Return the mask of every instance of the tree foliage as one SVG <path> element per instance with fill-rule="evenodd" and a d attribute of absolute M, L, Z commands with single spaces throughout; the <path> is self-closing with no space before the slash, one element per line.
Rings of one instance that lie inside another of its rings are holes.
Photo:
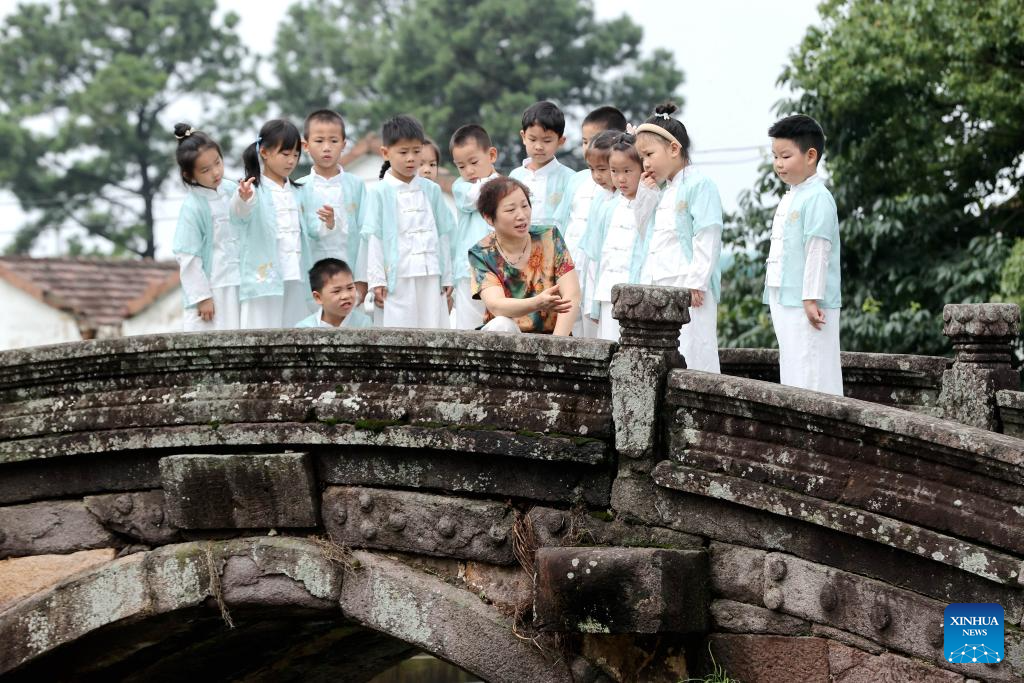
<path fill-rule="evenodd" d="M 231 14 L 216 22 L 214 0 L 63 0 L 58 3 L 21 4 L 0 27 L 0 146 L 6 151 L 0 162 L 0 187 L 10 190 L 35 218 L 20 229 L 10 250 L 26 252 L 45 231 L 70 224 L 107 241 L 113 252 L 154 256 L 154 201 L 169 178 L 176 177 L 173 139 L 165 111 L 183 97 L 199 97 L 206 110 L 202 125 L 211 130 L 223 129 L 228 105 L 239 104 L 247 79 L 243 64 L 247 55 L 234 30 L 239 18 Z"/>
<path fill-rule="evenodd" d="M 779 80 L 798 94 L 780 105 L 779 114 L 801 112 L 819 119 L 828 137 L 825 165 L 840 213 L 843 245 L 843 345 L 850 350 L 923 353 L 948 353 L 948 344 L 941 334 L 941 313 L 944 303 L 990 300 L 999 290 L 1001 269 L 1015 238 L 1024 236 L 1024 211 L 1017 197 L 1024 179 L 1024 0 L 989 0 L 967 3 L 956 0 L 906 0 L 896 3 L 867 0 L 831 0 L 820 5 L 821 24 L 810 28 Z M 756 309 L 741 302 L 760 295 L 763 267 L 752 277 L 742 269 L 747 260 L 763 262 L 770 233 L 770 208 L 783 190 L 766 166 L 760 186 L 744 199 L 740 230 L 732 235 L 740 246 L 751 248 L 727 276 L 731 303 L 722 323 L 732 341 L 758 324 Z"/>

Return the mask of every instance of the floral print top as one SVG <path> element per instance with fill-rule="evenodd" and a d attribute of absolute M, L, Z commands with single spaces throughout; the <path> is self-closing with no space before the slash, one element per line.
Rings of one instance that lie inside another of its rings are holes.
<path fill-rule="evenodd" d="M 495 233 L 490 233 L 469 250 L 468 255 L 472 278 L 471 289 L 473 298 L 480 299 L 480 291 L 492 286 L 501 286 L 507 298 L 524 299 L 534 296 L 555 285 L 559 278 L 574 269 L 572 258 L 558 229 L 549 225 L 537 225 L 530 228 L 531 241 L 529 258 L 525 267 L 520 269 L 508 264 L 497 247 Z M 557 315 L 555 311 L 537 311 L 516 319 L 521 332 L 550 334 L 554 331 Z M 488 310 L 484 318 L 484 324 L 496 317 Z"/>

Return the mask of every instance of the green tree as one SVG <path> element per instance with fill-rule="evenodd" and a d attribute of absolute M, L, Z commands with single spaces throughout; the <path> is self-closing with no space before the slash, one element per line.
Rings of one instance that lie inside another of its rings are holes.
<path fill-rule="evenodd" d="M 596 20 L 592 3 L 584 0 L 551 0 L 541 7 L 525 0 L 473 0 L 459 4 L 434 0 L 392 0 L 388 2 L 329 0 L 303 0 L 292 8 L 277 37 L 274 65 L 281 86 L 274 98 L 285 114 L 298 118 L 316 107 L 336 106 L 357 130 L 370 131 L 391 114 L 414 113 L 442 146 L 460 124 L 482 122 L 500 149 L 504 167 L 515 165 L 520 149 L 518 134 L 520 113 L 537 99 L 555 100 L 577 121 L 592 106 L 614 102 L 637 122 L 663 100 L 677 97 L 683 76 L 666 50 L 643 55 L 639 48 L 643 30 L 626 17 L 605 21 Z"/>
<path fill-rule="evenodd" d="M 201 121 L 194 122 L 209 130 L 219 130 L 227 120 L 227 103 L 241 102 L 247 52 L 235 33 L 238 17 L 232 13 L 215 21 L 216 0 L 64 0 L 58 3 L 22 4 L 0 26 L 0 146 L 6 151 L 0 163 L 0 187 L 9 189 L 35 218 L 20 229 L 10 250 L 24 253 L 46 231 L 70 224 L 111 244 L 111 252 L 154 256 L 154 201 L 168 179 L 177 176 L 168 108 L 184 98 L 196 97 L 205 110 Z"/>
<path fill-rule="evenodd" d="M 799 95 L 780 104 L 779 114 L 803 112 L 820 120 L 829 138 L 824 163 L 839 207 L 843 244 L 843 347 L 853 350 L 944 354 L 950 348 L 941 333 L 941 309 L 945 303 L 989 300 L 999 289 L 1000 271 L 1015 237 L 1024 236 L 1024 211 L 1019 201 L 1005 201 L 1019 192 L 1024 178 L 1024 0 L 989 0 L 966 3 L 955 0 L 906 0 L 896 3 L 867 0 L 831 0 L 820 5 L 821 25 L 811 27 L 779 80 Z M 751 259 L 764 261 L 771 222 L 764 208 L 772 206 L 783 189 L 766 166 L 764 181 L 743 201 L 743 228 L 734 235 Z M 723 314 L 729 341 L 758 326 L 750 311 L 736 303 L 759 297 L 763 268 L 753 278 L 742 270 L 743 258 L 727 276 L 731 308 Z"/>

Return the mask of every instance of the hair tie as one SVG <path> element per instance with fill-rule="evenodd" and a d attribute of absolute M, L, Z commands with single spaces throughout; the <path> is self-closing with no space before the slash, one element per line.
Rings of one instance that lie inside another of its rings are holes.
<path fill-rule="evenodd" d="M 260 145 L 260 144 L 262 140 L 262 136 L 258 136 L 255 141 L 255 145 L 257 154 L 259 153 Z"/>
<path fill-rule="evenodd" d="M 192 135 L 194 131 L 194 129 L 190 127 L 181 135 L 174 135 L 179 141 Z"/>
<path fill-rule="evenodd" d="M 661 118 L 667 121 L 671 118 L 669 114 L 667 113 L 661 112 L 663 113 L 655 113 L 654 116 L 660 118 Z"/>
<path fill-rule="evenodd" d="M 626 134 L 635 135 L 637 134 L 637 129 L 632 123 L 627 123 L 625 129 Z"/>

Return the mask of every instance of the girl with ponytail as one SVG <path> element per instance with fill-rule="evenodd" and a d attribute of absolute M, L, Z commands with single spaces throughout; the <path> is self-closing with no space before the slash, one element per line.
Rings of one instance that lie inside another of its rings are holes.
<path fill-rule="evenodd" d="M 297 127 L 289 121 L 277 119 L 268 122 L 262 127 L 257 138 L 243 153 L 245 176 L 231 202 L 231 219 L 238 226 L 240 237 L 240 270 L 241 328 L 246 329 L 292 327 L 312 312 L 314 307 L 308 282 L 308 271 L 311 266 L 308 250 L 303 249 L 303 235 L 319 235 L 321 230 L 331 230 L 334 226 L 334 209 L 326 205 L 313 212 L 303 205 L 297 184 L 288 179 L 300 159 L 302 138 Z"/>
<path fill-rule="evenodd" d="M 186 123 L 179 123 L 173 128 L 177 142 L 176 158 L 182 181 L 188 190 L 180 211 L 173 242 L 173 251 L 179 264 L 184 303 L 184 331 L 205 331 L 239 329 L 239 254 L 237 229 L 229 219 L 229 201 L 237 186 L 225 178 L 221 148 L 211 137 Z"/>

